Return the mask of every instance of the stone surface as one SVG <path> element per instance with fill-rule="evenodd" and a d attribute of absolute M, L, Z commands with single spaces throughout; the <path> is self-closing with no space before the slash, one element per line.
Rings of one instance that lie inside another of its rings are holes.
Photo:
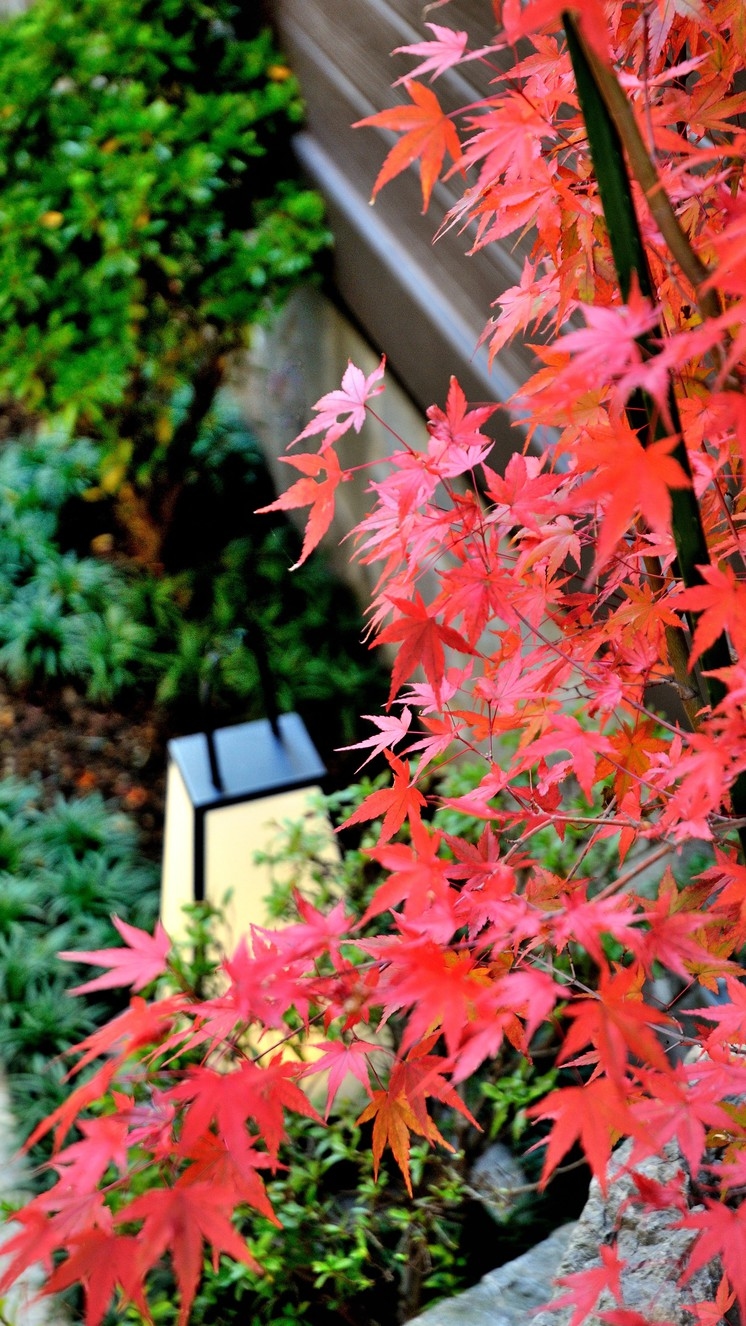
<path fill-rule="evenodd" d="M 574 1223 L 563 1226 L 527 1253 L 488 1274 L 476 1285 L 456 1297 L 428 1309 L 415 1319 L 417 1326 L 528 1326 L 536 1309 L 550 1300 L 553 1290 L 553 1281 L 574 1229 Z"/>
<path fill-rule="evenodd" d="M 592 1183 L 588 1200 L 558 1271 L 559 1276 L 569 1275 L 599 1266 L 598 1246 L 616 1237 L 619 1258 L 628 1262 L 621 1276 L 625 1309 L 636 1312 L 649 1320 L 689 1326 L 693 1319 L 684 1305 L 714 1296 L 720 1277 L 719 1267 L 705 1266 L 683 1286 L 679 1281 L 695 1236 L 693 1231 L 673 1228 L 681 1216 L 675 1209 L 645 1211 L 629 1200 L 636 1190 L 630 1175 L 623 1174 L 611 1184 L 605 1198 L 596 1179 Z M 684 1167 L 676 1146 L 670 1143 L 662 1157 L 649 1159 L 636 1167 L 638 1171 L 661 1184 L 671 1182 Z M 532 1319 L 531 1326 L 567 1326 L 573 1313 L 572 1305 L 558 1310 L 541 1312 Z M 632 1145 L 628 1141 L 612 1156 L 612 1173 L 617 1173 L 629 1157 Z M 609 1311 L 618 1305 L 606 1292 L 597 1303 L 597 1312 Z M 586 1326 L 601 1326 L 599 1317 L 593 1314 Z M 692 1200 L 687 1179 L 684 1186 L 685 1196 Z M 567 1290 L 559 1289 L 556 1298 Z"/>
<path fill-rule="evenodd" d="M 489 1146 L 473 1165 L 468 1176 L 469 1187 L 487 1212 L 499 1223 L 507 1219 L 524 1193 L 528 1180 L 520 1164 L 508 1147 L 501 1143 L 497 1142 Z"/>
<path fill-rule="evenodd" d="M 15 1283 L 9 1292 L 0 1299 L 0 1320 L 4 1326 L 70 1326 L 69 1320 L 56 1301 L 50 1298 L 36 1299 L 42 1282 L 42 1275 L 39 1268 L 33 1268 Z M 14 1122 L 11 1114 L 6 1083 L 0 1072 L 0 1201 L 18 1203 L 27 1197 L 25 1164 L 17 1153 Z M 17 1227 L 10 1221 L 0 1222 L 0 1273 L 5 1269 L 8 1260 L 2 1257 L 2 1245 L 10 1238 Z"/>

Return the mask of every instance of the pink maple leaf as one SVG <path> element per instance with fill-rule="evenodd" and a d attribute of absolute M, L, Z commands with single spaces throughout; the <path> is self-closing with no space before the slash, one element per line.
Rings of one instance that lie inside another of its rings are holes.
<path fill-rule="evenodd" d="M 464 392 L 455 377 L 451 376 L 445 412 L 433 404 L 427 411 L 428 429 L 431 439 L 428 448 L 429 458 L 437 464 L 439 474 L 445 479 L 459 476 L 482 462 L 493 446 L 493 440 L 480 431 L 481 426 L 486 423 L 498 407 L 494 405 L 483 405 L 468 411 Z"/>
<path fill-rule="evenodd" d="M 361 715 L 379 728 L 379 732 L 354 744 L 336 749 L 344 751 L 372 747 L 371 752 L 358 768 L 357 773 L 377 755 L 381 755 L 386 748 L 391 749 L 407 734 L 411 723 L 412 715 L 410 707 L 404 707 L 400 717 L 395 717 L 368 715 Z"/>
<path fill-rule="evenodd" d="M 79 994 L 126 985 L 131 986 L 134 991 L 140 991 L 164 973 L 172 943 L 159 920 L 152 936 L 112 915 L 112 922 L 128 947 L 87 951 L 62 951 L 58 956 L 63 960 L 107 967 L 110 971 L 70 990 L 71 994 Z"/>
<path fill-rule="evenodd" d="M 341 387 L 322 396 L 313 407 L 318 415 L 291 441 L 290 446 L 305 438 L 323 432 L 328 433 L 321 446 L 322 452 L 352 427 L 359 433 L 365 420 L 367 401 L 384 390 L 383 378 L 385 367 L 385 356 L 382 356 L 380 363 L 367 378 L 363 372 L 349 361 L 342 379 Z"/>
<path fill-rule="evenodd" d="M 328 1118 L 333 1103 L 347 1076 L 352 1075 L 360 1082 L 367 1094 L 371 1095 L 369 1071 L 369 1059 L 372 1054 L 391 1053 L 381 1046 L 359 1039 L 353 1039 L 349 1044 L 339 1041 L 331 1041 L 312 1044 L 311 1049 L 324 1049 L 325 1053 L 306 1067 L 301 1074 L 302 1077 L 314 1076 L 324 1072 L 328 1073 L 325 1119 Z"/>
<path fill-rule="evenodd" d="M 393 54 L 403 53 L 416 56 L 423 55 L 427 58 L 408 73 L 397 79 L 393 86 L 430 72 L 432 81 L 439 75 L 455 65 L 479 58 L 494 51 L 496 47 L 483 47 L 470 53 L 466 51 L 468 36 L 467 31 L 455 30 L 433 23 L 423 25 L 435 34 L 432 39 L 395 48 Z"/>

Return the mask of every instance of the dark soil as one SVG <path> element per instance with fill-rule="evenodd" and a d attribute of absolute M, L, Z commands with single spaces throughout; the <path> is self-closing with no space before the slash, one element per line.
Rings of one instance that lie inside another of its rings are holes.
<path fill-rule="evenodd" d="M 143 856 L 159 862 L 162 851 L 168 740 L 204 729 L 205 714 L 197 707 L 192 715 L 182 706 L 175 712 L 139 699 L 126 709 L 96 707 L 70 685 L 57 690 L 13 692 L 0 676 L 0 778 L 12 777 L 41 783 L 44 805 L 52 805 L 58 797 L 70 798 L 98 791 L 113 811 L 122 810 L 138 825 Z M 338 735 L 328 704 L 298 707 L 328 772 L 322 783 L 325 792 L 340 789 L 354 780 L 358 752 L 341 753 L 335 748 Z M 247 720 L 247 714 L 230 709 L 217 716 L 217 727 Z"/>
<path fill-rule="evenodd" d="M 176 733 L 170 730 L 167 714 L 141 705 L 128 712 L 98 708 L 85 701 L 71 686 L 56 693 L 20 695 L 11 693 L 0 678 L 0 776 L 41 782 L 44 802 L 51 805 L 60 795 L 68 798 L 98 791 L 113 808 L 123 810 L 139 824 L 143 854 L 156 861 L 160 857 L 163 827 L 167 740 Z"/>

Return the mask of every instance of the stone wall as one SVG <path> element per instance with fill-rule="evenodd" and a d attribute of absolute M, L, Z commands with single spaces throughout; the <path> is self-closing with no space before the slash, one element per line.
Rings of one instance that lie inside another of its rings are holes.
<path fill-rule="evenodd" d="M 252 351 L 235 364 L 230 385 L 260 441 L 279 492 L 298 476 L 277 460 L 289 443 L 313 416 L 312 404 L 326 392 L 338 387 L 349 358 L 368 375 L 379 362 L 379 354 L 328 297 L 310 287 L 295 295 L 269 331 L 256 332 Z M 351 432 L 339 447 L 344 463 L 354 463 L 355 456 L 374 465 L 337 490 L 337 515 L 325 544 L 339 574 L 349 581 L 366 602 L 377 574 L 374 569 L 349 567 L 350 546 L 340 549 L 340 540 L 361 520 L 370 502 L 365 493 L 370 479 L 384 474 L 374 466 L 399 446 L 386 428 L 369 418 L 359 436 Z M 423 413 L 413 404 L 392 373 L 386 371 L 386 390 L 374 403 L 382 419 L 412 446 L 424 445 L 427 437 Z M 305 512 L 300 515 L 298 524 L 303 525 Z"/>

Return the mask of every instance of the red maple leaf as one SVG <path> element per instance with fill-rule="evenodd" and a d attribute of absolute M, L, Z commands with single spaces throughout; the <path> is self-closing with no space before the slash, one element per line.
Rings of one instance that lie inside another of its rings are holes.
<path fill-rule="evenodd" d="M 77 1126 L 83 1134 L 83 1139 L 75 1142 L 56 1154 L 50 1166 L 63 1175 L 65 1182 L 82 1190 L 89 1186 L 95 1187 L 111 1164 L 116 1164 L 121 1173 L 125 1173 L 127 1162 L 127 1121 L 120 1115 L 115 1114 L 96 1119 L 79 1120 Z"/>
<path fill-rule="evenodd" d="M 171 948 L 171 942 L 162 925 L 158 921 L 153 936 L 113 916 L 112 921 L 128 947 L 90 951 L 62 951 L 58 956 L 63 960 L 111 968 L 109 972 L 70 990 L 70 994 L 80 994 L 129 984 L 134 991 L 139 991 L 162 975 L 167 970 L 167 958 Z"/>
<path fill-rule="evenodd" d="M 694 1315 L 699 1326 L 721 1326 L 721 1322 L 729 1320 L 729 1311 L 735 1302 L 736 1294 L 731 1290 L 727 1277 L 722 1276 L 714 1301 L 705 1301 L 683 1305 L 686 1310 Z M 619 1325 L 624 1326 L 624 1322 Z"/>
<path fill-rule="evenodd" d="M 668 604 L 678 609 L 686 609 L 698 615 L 692 643 L 691 664 L 727 629 L 736 653 L 743 655 L 746 645 L 746 585 L 736 579 L 735 573 L 728 564 L 721 566 L 709 565 L 698 568 L 705 583 L 681 590 L 669 598 Z"/>
<path fill-rule="evenodd" d="M 421 821 L 420 809 L 426 805 L 425 798 L 410 780 L 408 763 L 402 761 L 387 749 L 384 754 L 394 774 L 393 787 L 376 791 L 367 796 L 358 808 L 340 827 L 344 828 L 383 816 L 383 823 L 378 842 L 380 846 L 387 842 L 409 817 L 410 824 Z"/>
<path fill-rule="evenodd" d="M 520 0 L 503 0 L 502 15 L 505 32 L 509 40 L 513 42 L 526 35 L 551 26 L 556 28 L 566 10 L 565 0 L 529 0 L 523 5 Z M 599 56 L 606 58 L 608 53 L 609 31 L 608 18 L 602 0 L 582 0 L 573 7 L 582 19 L 582 31 Z"/>
<path fill-rule="evenodd" d="M 545 399 L 552 395 L 559 404 L 574 392 L 579 396 L 588 390 L 589 382 L 596 386 L 616 380 L 621 397 L 626 398 L 643 376 L 643 352 L 639 339 L 659 325 L 659 311 L 639 293 L 639 287 L 634 283 L 627 304 L 606 306 L 581 305 L 587 326 L 560 337 L 550 349 L 573 353 L 569 363 L 557 373 L 544 394 Z M 668 380 L 667 368 L 656 363 L 660 356 L 651 356 L 645 365 L 644 387 L 658 398 L 665 397 Z"/>
<path fill-rule="evenodd" d="M 550 519 L 556 512 L 550 497 L 557 489 L 557 479 L 555 475 L 542 472 L 544 462 L 542 458 L 516 453 L 510 458 L 503 476 L 485 466 L 484 471 L 487 493 L 497 506 L 494 516 L 509 527 L 539 528 L 539 521 Z"/>
<path fill-rule="evenodd" d="M 244 1239 L 238 1235 L 224 1213 L 234 1205 L 234 1191 L 222 1189 L 213 1183 L 186 1183 L 180 1180 L 174 1187 L 147 1192 L 120 1210 L 115 1218 L 117 1224 L 127 1224 L 143 1220 L 143 1225 L 137 1238 L 138 1250 L 137 1267 L 140 1281 L 168 1249 L 181 1298 L 178 1326 L 186 1326 L 202 1267 L 204 1242 L 213 1248 L 213 1262 L 216 1268 L 220 1252 L 224 1252 L 259 1273 L 261 1268 L 251 1254 Z"/>
<path fill-rule="evenodd" d="M 687 1264 L 684 1275 L 687 1280 L 698 1270 L 709 1263 L 719 1261 L 737 1296 L 741 1319 L 746 1313 L 746 1280 L 743 1275 L 746 1264 L 746 1205 L 742 1204 L 738 1209 L 734 1210 L 704 1197 L 705 1210 L 692 1211 L 681 1220 L 679 1227 L 701 1231 Z"/>
<path fill-rule="evenodd" d="M 172 996 L 154 1003 L 148 1003 L 142 996 L 132 995 L 129 1007 L 77 1044 L 71 1047 L 68 1054 L 80 1054 L 79 1060 L 69 1072 L 68 1076 L 72 1078 L 95 1059 L 103 1055 L 116 1056 L 120 1059 L 143 1047 L 152 1045 L 164 1040 L 172 1030 L 176 1014 L 182 1011 L 185 1001 L 183 995 Z M 177 1042 L 184 1033 L 181 1029 L 175 1033 Z"/>
<path fill-rule="evenodd" d="M 396 596 L 389 600 L 403 614 L 379 633 L 374 645 L 402 641 L 394 664 L 388 703 L 389 708 L 402 684 L 408 679 L 418 666 L 422 667 L 438 702 L 445 669 L 444 645 L 468 654 L 475 654 L 475 650 L 461 634 L 454 629 L 441 623 L 429 611 L 420 594 L 416 591 L 414 603 Z"/>
<path fill-rule="evenodd" d="M 324 453 L 299 455 L 295 457 L 284 456 L 279 459 L 293 466 L 307 476 L 298 480 L 284 493 L 269 505 L 257 509 L 256 515 L 276 510 L 287 510 L 310 506 L 304 539 L 300 557 L 291 569 L 298 569 L 317 545 L 330 526 L 334 513 L 335 491 L 340 482 L 346 477 L 340 466 L 335 452 L 329 447 Z M 326 478 L 316 482 L 315 477 L 326 471 Z"/>
<path fill-rule="evenodd" d="M 182 1181 L 186 1184 L 206 1182 L 216 1185 L 226 1191 L 235 1190 L 236 1201 L 250 1205 L 279 1229 L 281 1223 L 275 1214 L 267 1195 L 266 1189 L 257 1171 L 261 1168 L 277 1169 L 276 1161 L 266 1153 L 249 1147 L 238 1156 L 234 1156 L 226 1147 L 222 1139 L 212 1132 L 205 1132 L 188 1152 L 189 1167 L 182 1176 Z"/>
<path fill-rule="evenodd" d="M 104 1063 L 88 1080 L 73 1090 L 55 1110 L 38 1124 L 29 1137 L 25 1145 L 26 1149 L 30 1148 L 51 1131 L 55 1132 L 55 1145 L 59 1146 L 76 1122 L 79 1115 L 93 1102 L 105 1095 L 117 1071 L 118 1063 L 112 1058 Z"/>
<path fill-rule="evenodd" d="M 570 1319 L 569 1326 L 577 1326 L 590 1315 L 600 1295 L 607 1290 L 614 1295 L 618 1303 L 622 1303 L 621 1273 L 626 1263 L 620 1260 L 615 1247 L 601 1245 L 599 1252 L 601 1259 L 600 1266 L 559 1277 L 558 1284 L 568 1286 L 569 1292 L 552 1300 L 552 1310 L 571 1304 L 575 1304 L 575 1310 Z"/>
<path fill-rule="evenodd" d="M 633 527 L 637 514 L 641 514 L 653 532 L 660 536 L 669 534 L 671 511 L 671 490 L 690 487 L 690 481 L 672 454 L 678 442 L 675 437 L 661 438 L 644 448 L 633 430 L 619 419 L 611 430 L 591 428 L 587 430 L 590 441 L 584 450 L 583 468 L 596 468 L 598 472 L 579 489 L 577 501 L 583 503 L 597 499 L 603 505 L 604 517 L 598 540 L 594 574 L 607 563 L 619 541 Z"/>
<path fill-rule="evenodd" d="M 518 622 L 511 600 L 514 584 L 512 577 L 500 563 L 485 564 L 469 555 L 466 549 L 455 548 L 454 553 L 454 565 L 443 571 L 441 579 L 441 593 L 436 604 L 448 624 L 461 615 L 463 630 L 470 643 L 475 644 L 489 622 L 498 617 L 507 622 Z"/>
<path fill-rule="evenodd" d="M 519 767 L 528 769 L 542 757 L 555 756 L 561 750 L 567 750 L 572 758 L 566 761 L 559 761 L 551 768 L 549 778 L 550 783 L 562 778 L 571 770 L 588 800 L 592 801 L 592 789 L 598 778 L 596 753 L 609 754 L 612 750 L 610 739 L 600 732 L 584 730 L 577 718 L 570 714 L 556 714 L 549 717 L 542 735 L 526 747 L 526 753 Z"/>
<path fill-rule="evenodd" d="M 149 1316 L 137 1267 L 140 1242 L 133 1236 L 111 1234 L 99 1229 L 93 1229 L 71 1242 L 71 1254 L 53 1273 L 46 1286 L 46 1293 L 57 1293 L 77 1283 L 83 1284 L 86 1295 L 85 1326 L 99 1326 L 108 1308 L 115 1289 L 120 1286 L 126 1300 L 133 1303 L 147 1320 Z"/>
<path fill-rule="evenodd" d="M 640 983 L 635 966 L 611 974 L 602 971 L 597 998 L 573 1001 L 565 1012 L 575 1020 L 565 1039 L 558 1062 L 565 1063 L 588 1044 L 595 1046 L 602 1069 L 622 1088 L 630 1053 L 665 1072 L 668 1065 L 664 1051 L 651 1027 L 669 1025 L 669 1019 L 661 1012 L 647 1005 L 641 998 Z"/>
<path fill-rule="evenodd" d="M 373 126 L 400 131 L 404 134 L 395 144 L 387 156 L 373 187 L 373 199 L 384 185 L 419 159 L 423 204 L 423 213 L 427 211 L 433 187 L 440 173 L 446 151 L 457 166 L 461 159 L 461 149 L 457 132 L 450 118 L 444 113 L 436 96 L 430 89 L 415 81 L 408 79 L 403 83 L 412 103 L 376 113 L 357 122 L 353 127 Z"/>
<path fill-rule="evenodd" d="M 612 1149 L 620 1136 L 645 1136 L 644 1131 L 630 1113 L 628 1091 L 608 1078 L 598 1077 L 582 1086 L 562 1087 L 552 1092 L 542 1101 L 526 1110 L 530 1117 L 555 1120 L 548 1142 L 541 1178 L 541 1187 L 545 1186 L 560 1161 L 576 1141 L 580 1143 L 595 1175 L 605 1193 L 609 1184 L 608 1164 Z"/>
<path fill-rule="evenodd" d="M 207 1067 L 193 1068 L 185 1080 L 171 1092 L 171 1100 L 189 1102 L 183 1125 L 181 1148 L 187 1153 L 208 1129 L 213 1120 L 229 1151 L 236 1159 L 245 1156 L 252 1138 L 247 1129 L 247 1121 L 251 1119 L 271 1154 L 275 1156 L 284 1137 L 284 1110 L 289 1109 L 319 1121 L 319 1116 L 304 1093 L 292 1079 L 301 1072 L 298 1065 L 282 1061 L 282 1054 L 276 1054 L 266 1066 L 249 1060 L 230 1072 L 219 1072 Z"/>
<path fill-rule="evenodd" d="M 704 1018 L 717 1024 L 720 1029 L 712 1032 L 705 1043 L 707 1050 L 719 1043 L 738 1043 L 746 1040 L 746 987 L 738 980 L 726 976 L 725 981 L 727 1001 L 717 1005 L 691 1008 L 691 1013 L 699 1018 Z"/>
<path fill-rule="evenodd" d="M 373 918 L 405 901 L 404 915 L 413 917 L 424 911 L 434 900 L 449 895 L 448 875 L 450 864 L 438 855 L 441 839 L 439 833 L 431 836 L 425 826 L 416 820 L 412 826 L 412 847 L 399 843 L 380 846 L 370 852 L 370 857 L 389 872 L 389 876 L 376 890 L 359 924 L 364 925 Z"/>
<path fill-rule="evenodd" d="M 693 1090 L 680 1067 L 673 1072 L 650 1073 L 638 1067 L 637 1075 L 646 1093 L 632 1109 L 645 1130 L 645 1136 L 640 1138 L 631 1156 L 631 1164 L 637 1164 L 640 1159 L 660 1151 L 674 1138 L 692 1173 L 696 1172 L 701 1165 L 709 1129 L 728 1129 L 732 1121 L 711 1092 Z"/>

